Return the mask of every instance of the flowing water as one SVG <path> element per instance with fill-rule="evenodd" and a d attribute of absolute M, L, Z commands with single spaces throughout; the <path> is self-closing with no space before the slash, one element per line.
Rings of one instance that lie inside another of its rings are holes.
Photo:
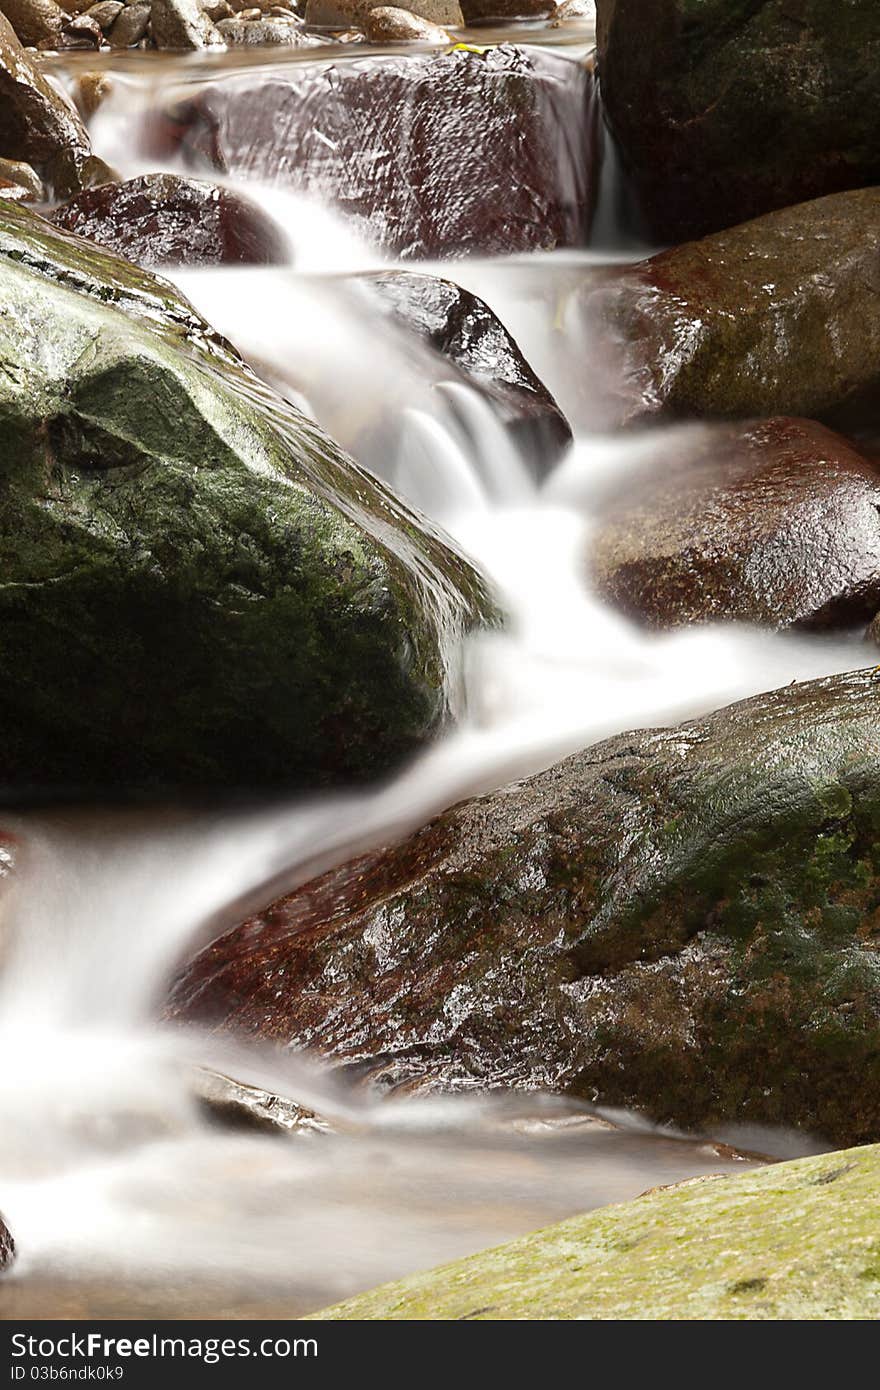
<path fill-rule="evenodd" d="M 433 266 L 486 299 L 576 426 L 576 444 L 543 484 L 481 398 L 382 316 L 355 278 L 383 260 L 319 204 L 271 188 L 246 187 L 289 233 L 292 263 L 289 267 L 179 272 L 170 277 L 262 375 L 310 413 L 361 461 L 445 529 L 493 581 L 511 618 L 505 632 L 473 639 L 464 655 L 468 706 L 457 729 L 386 787 L 253 809 L 21 812 L 13 825 L 25 846 L 21 866 L 3 900 L 0 1000 L 0 1202 L 19 1243 L 20 1263 L 0 1294 L 6 1315 L 248 1315 L 293 1313 L 661 1183 L 758 1161 L 717 1146 L 724 1137 L 763 1154 L 791 1155 L 810 1146 L 803 1136 L 761 1133 L 691 1138 L 546 1097 L 382 1100 L 345 1088 L 314 1064 L 253 1048 L 236 1050 L 195 1033 L 165 1033 L 152 1022 L 168 974 L 184 953 L 285 889 L 359 851 L 391 841 L 461 798 L 544 768 L 570 752 L 618 731 L 674 721 L 783 684 L 865 664 L 858 634 L 832 640 L 721 627 L 650 637 L 592 596 L 583 577 L 592 520 L 603 490 L 656 455 L 655 435 L 626 439 L 594 432 L 591 399 L 580 378 L 586 347 L 568 307 L 573 287 L 599 263 L 644 253 L 617 218 L 619 180 L 608 156 L 598 219 L 604 250 Z M 210 1124 L 193 1097 L 192 1073 L 202 1064 L 309 1104 L 330 1121 L 334 1132 L 271 1137 Z M 118 60 L 113 92 L 93 122 L 96 151 L 128 176 L 148 166 L 137 152 L 152 94 L 172 65 Z"/>

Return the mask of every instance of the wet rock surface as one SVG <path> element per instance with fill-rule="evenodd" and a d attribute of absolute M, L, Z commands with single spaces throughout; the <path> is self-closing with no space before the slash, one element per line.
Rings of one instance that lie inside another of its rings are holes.
<path fill-rule="evenodd" d="M 366 29 L 370 14 L 376 7 L 372 0 L 307 0 L 305 15 L 307 23 L 339 29 L 346 29 L 352 26 Z M 414 19 L 421 19 L 433 25 L 461 26 L 464 22 L 461 6 L 457 0 L 411 0 L 408 4 L 400 6 L 401 11 L 410 13 Z"/>
<path fill-rule="evenodd" d="M 83 192 L 52 214 L 53 222 L 141 265 L 283 264 L 289 256 L 286 239 L 280 228 L 255 204 L 235 193 L 215 185 L 170 174 L 150 174 L 122 183 L 109 183 Z"/>
<path fill-rule="evenodd" d="M 58 46 L 64 26 L 68 20 L 68 16 L 54 0 L 3 0 L 2 12 L 23 44 L 35 47 L 39 45 Z"/>
<path fill-rule="evenodd" d="M 209 1119 L 225 1126 L 281 1134 L 320 1134 L 329 1132 L 332 1126 L 313 1110 L 277 1093 L 239 1081 L 217 1072 L 198 1067 L 194 1076 L 193 1089 L 196 1097 Z"/>
<path fill-rule="evenodd" d="M 863 1142 L 880 1132 L 880 978 L 876 921 L 880 898 L 880 733 L 880 684 L 869 671 L 778 690 L 674 729 L 627 734 L 587 750 L 534 778 L 455 808 L 400 845 L 361 858 L 314 881 L 207 948 L 185 969 L 172 991 L 168 1013 L 218 1029 L 316 1052 L 387 1086 L 564 1088 L 603 1104 L 628 1106 L 693 1130 L 733 1121 L 796 1125 L 836 1142 Z"/>
<path fill-rule="evenodd" d="M 197 0 L 151 0 L 150 28 L 153 39 L 157 48 L 180 50 L 196 50 L 223 42 L 213 23 L 203 11 Z"/>
<path fill-rule="evenodd" d="M 367 39 L 373 43 L 392 42 L 416 42 L 440 44 L 447 44 L 451 42 L 449 34 L 440 26 L 400 8 L 383 6 L 370 10 L 364 22 L 364 28 Z"/>
<path fill-rule="evenodd" d="M 326 435 L 259 383 L 171 286 L 12 205 L 0 205 L 0 276 L 5 304 L 0 359 L 6 363 L 0 418 L 7 484 L 0 538 L 3 651 L 0 704 L 5 731 L 0 780 L 9 797 L 44 788 L 100 788 L 124 794 L 160 788 L 309 786 L 380 775 L 442 726 L 459 694 L 455 648 L 464 630 L 495 612 L 471 566 L 377 482 L 341 454 Z"/>
<path fill-rule="evenodd" d="M 68 196 L 89 182 L 95 162 L 91 158 L 89 138 L 77 112 L 46 79 L 24 51 L 7 18 L 0 13 L 0 156 L 15 161 L 26 161 L 44 178 L 58 196 Z"/>
<path fill-rule="evenodd" d="M 315 1315 L 321 1319 L 541 1320 L 876 1320 L 880 1312 L 875 1250 L 880 1226 L 878 1183 L 880 1152 L 875 1146 L 803 1159 L 732 1177 L 704 1176 L 649 1192 L 635 1201 L 577 1217 L 530 1236 L 364 1294 Z"/>
<path fill-rule="evenodd" d="M 504 45 L 487 50 L 352 58 L 335 63 L 300 63 L 284 74 L 238 73 L 206 86 L 170 109 L 155 153 L 182 156 L 194 169 L 217 168 L 237 177 L 260 178 L 329 201 L 365 238 L 406 259 L 500 253 L 582 245 L 587 239 L 595 190 L 595 123 L 594 76 L 584 65 L 545 51 Z"/>
<path fill-rule="evenodd" d="M 880 181 L 880 12 L 872 0 L 777 0 L 732 4 L 718 0 L 696 6 L 685 0 L 599 0 L 597 33 L 603 97 L 607 113 L 640 192 L 651 235 L 662 241 L 678 241 L 729 226 L 792 203 Z"/>
<path fill-rule="evenodd" d="M 638 620 L 659 628 L 709 621 L 741 621 L 771 626 L 847 627 L 868 622 L 880 607 L 880 467 L 859 455 L 846 440 L 812 421 L 780 418 L 768 421 L 700 427 L 657 442 L 657 458 L 606 498 L 589 549 L 589 575 L 600 595 Z"/>
<path fill-rule="evenodd" d="M 595 374 L 603 372 L 616 419 L 628 422 L 657 415 L 750 417 L 779 415 L 817 416 L 880 384 L 880 189 L 864 189 L 799 205 L 659 254 L 621 272 L 610 269 L 586 284 L 582 299 L 585 331 L 599 335 L 609 361 L 595 364 Z"/>
<path fill-rule="evenodd" d="M 518 443 L 529 466 L 538 477 L 554 465 L 572 440 L 571 428 L 555 400 L 531 368 L 499 319 L 483 301 L 449 280 L 413 272 L 378 272 L 363 281 L 391 312 L 396 320 L 453 365 L 489 402 Z"/>

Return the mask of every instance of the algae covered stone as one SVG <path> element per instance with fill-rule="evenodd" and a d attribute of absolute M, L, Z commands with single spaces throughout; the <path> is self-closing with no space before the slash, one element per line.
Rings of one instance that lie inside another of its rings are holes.
<path fill-rule="evenodd" d="M 168 1005 L 171 1015 L 224 1031 L 314 1052 L 385 1087 L 465 1089 L 505 1086 L 573 1091 L 591 1101 L 639 1109 L 692 1130 L 734 1121 L 795 1125 L 838 1142 L 864 1141 L 880 1135 L 880 681 L 869 671 L 786 687 L 673 729 L 633 732 L 597 745 L 528 780 L 455 807 L 399 845 L 355 860 L 272 905 L 201 952 L 179 977 Z"/>
<path fill-rule="evenodd" d="M 14 206 L 0 207 L 2 506 L 0 510 L 0 715 L 4 730 L 0 783 L 9 791 L 77 787 L 122 789 L 294 786 L 364 778 L 386 772 L 441 727 L 459 698 L 459 640 L 492 609 L 480 580 L 462 556 L 372 477 L 360 470 L 316 427 L 252 377 L 237 356 L 169 285 Z"/>
<path fill-rule="evenodd" d="M 705 1177 L 650 1192 L 633 1202 L 592 1212 L 507 1244 L 361 1295 L 312 1316 L 328 1320 L 410 1319 L 545 1320 L 673 1320 L 876 1319 L 880 1314 L 880 1148 L 873 1146 L 771 1166 L 734 1177 Z"/>

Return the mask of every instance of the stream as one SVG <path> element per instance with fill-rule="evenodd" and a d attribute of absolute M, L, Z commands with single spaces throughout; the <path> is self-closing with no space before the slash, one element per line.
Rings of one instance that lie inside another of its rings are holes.
<path fill-rule="evenodd" d="M 641 1119 L 542 1094 L 380 1098 L 313 1061 L 156 1023 L 167 978 L 187 953 L 271 898 L 365 850 L 389 844 L 467 796 L 499 788 L 617 732 L 678 722 L 759 692 L 866 664 L 861 634 L 791 636 L 721 625 L 662 635 L 648 634 L 602 603 L 585 584 L 583 558 L 603 489 L 661 456 L 656 430 L 629 437 L 605 433 L 580 361 L 602 356 L 602 342 L 583 343 L 570 298 L 584 275 L 649 252 L 621 214 L 620 176 L 607 149 L 593 249 L 418 265 L 481 296 L 507 328 L 574 426 L 575 442 L 546 478 L 479 397 L 375 308 L 358 275 L 395 264 L 318 201 L 251 181 L 229 182 L 272 216 L 290 239 L 289 266 L 163 271 L 259 374 L 316 419 L 345 449 L 455 539 L 493 586 L 509 619 L 505 630 L 472 637 L 462 655 L 466 699 L 457 727 L 385 786 L 278 802 L 206 806 L 18 808 L 3 820 L 24 844 L 23 861 L 3 899 L 0 1043 L 9 1064 L 0 1079 L 0 1205 L 15 1235 L 19 1257 L 0 1293 L 5 1317 L 290 1317 L 605 1203 L 627 1200 L 654 1186 L 824 1149 L 819 1136 L 740 1128 L 698 1137 L 655 1128 Z M 162 166 L 143 149 L 158 91 L 199 82 L 225 68 L 320 60 L 309 50 L 192 58 L 131 54 L 58 60 L 60 77 L 71 84 L 84 67 L 109 71 L 114 86 L 90 124 L 95 151 L 126 178 Z M 326 1119 L 331 1132 L 258 1133 L 209 1116 L 195 1098 L 191 1077 L 200 1066 L 295 1100 Z M 526 37 L 578 58 L 591 35 L 536 28 Z M 505 37 L 483 29 L 481 45 Z"/>

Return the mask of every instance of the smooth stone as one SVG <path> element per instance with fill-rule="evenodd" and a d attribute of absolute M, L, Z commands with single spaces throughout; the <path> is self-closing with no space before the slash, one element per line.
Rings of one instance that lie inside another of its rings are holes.
<path fill-rule="evenodd" d="M 314 1111 L 272 1091 L 233 1079 L 223 1074 L 204 1068 L 197 1068 L 193 1077 L 192 1089 L 197 1100 L 210 1119 L 224 1125 L 278 1134 L 322 1134 L 330 1132 L 333 1126 Z"/>
<path fill-rule="evenodd" d="M 40 201 L 44 199 L 45 193 L 42 182 L 32 167 L 27 162 L 4 159 L 0 159 L 0 178 L 12 185 L 19 187 L 22 191 L 22 198 L 27 201 Z"/>
<path fill-rule="evenodd" d="M 460 46 L 447 53 L 398 53 L 349 61 L 292 64 L 285 72 L 246 71 L 191 88 L 191 97 L 176 101 L 152 124 L 154 157 L 183 159 L 194 171 L 220 167 L 232 177 L 261 179 L 315 197 L 338 211 L 363 238 L 404 259 L 509 253 L 585 244 L 596 190 L 595 77 L 583 63 L 540 49 L 504 45 L 480 51 Z"/>
<path fill-rule="evenodd" d="M 676 242 L 720 229 L 797 202 L 880 181 L 880 6 L 870 0 L 701 0 L 598 0 L 598 49 L 604 107 L 640 196 L 649 232 L 658 243 Z"/>
<path fill-rule="evenodd" d="M 773 627 L 844 628 L 866 623 L 880 608 L 880 469 L 839 436 L 813 421 L 778 418 L 767 421 L 694 427 L 657 440 L 656 454 L 642 470 L 628 473 L 602 503 L 588 553 L 589 574 L 598 594 L 633 618 L 657 629 L 699 622 L 738 621 Z"/>
<path fill-rule="evenodd" d="M 247 20 L 238 15 L 218 22 L 217 29 L 226 44 L 234 47 L 270 44 L 301 47 L 312 47 L 321 46 L 322 40 L 303 31 L 300 21 L 294 17 L 290 21 L 265 17 L 254 20 Z"/>
<path fill-rule="evenodd" d="M 369 0 L 307 0 L 305 12 L 306 23 L 337 29 L 346 29 L 353 26 L 366 30 L 370 13 L 377 6 Z M 464 25 L 460 0 L 412 0 L 408 4 L 398 7 L 434 25 L 455 27 Z"/>
<path fill-rule="evenodd" d="M 454 545 L 343 454 L 326 434 L 259 381 L 170 284 L 12 204 L 0 206 L 1 363 L 0 441 L 6 478 L 0 540 L 2 658 L 0 665 L 0 782 L 7 800 L 52 796 L 114 797 L 278 791 L 362 782 L 386 776 L 448 726 L 463 700 L 460 648 L 467 631 L 500 620 L 482 580 Z"/>
<path fill-rule="evenodd" d="M 880 1315 L 877 1251 L 880 1240 L 880 1149 L 877 1145 L 800 1159 L 730 1176 L 699 1177 L 653 1190 L 634 1201 L 592 1211 L 504 1245 L 366 1293 L 311 1316 L 329 1320 L 533 1320 L 552 1321 L 877 1320 Z"/>
<path fill-rule="evenodd" d="M 462 0 L 462 9 L 466 25 L 522 19 L 546 18 L 555 10 L 555 0 Z"/>
<path fill-rule="evenodd" d="M 151 31 L 157 49 L 195 50 L 223 43 L 214 25 L 201 8 L 197 0 L 151 0 Z"/>
<path fill-rule="evenodd" d="M 138 4 L 125 5 L 125 7 L 109 31 L 108 41 L 113 48 L 128 48 L 138 43 L 145 35 L 150 22 L 151 5 L 146 3 Z"/>
<path fill-rule="evenodd" d="M 89 137 L 76 111 L 42 74 L 24 51 L 11 25 L 4 15 L 0 14 L 0 157 L 29 163 L 59 197 L 65 197 L 79 190 L 87 179 L 90 157 Z"/>
<path fill-rule="evenodd" d="M 57 44 L 60 40 L 62 30 L 68 16 L 54 0 L 2 0 L 0 11 L 10 23 L 22 44 L 35 47 L 42 44 Z"/>
<path fill-rule="evenodd" d="M 394 42 L 404 42 L 442 44 L 448 44 L 452 41 L 446 30 L 421 18 L 407 10 L 396 7 L 387 6 L 374 8 L 367 15 L 365 22 L 366 37 L 373 43 Z"/>
<path fill-rule="evenodd" d="M 84 13 L 95 21 L 103 31 L 108 31 L 125 8 L 121 0 L 99 0 L 99 3 L 93 5 Z"/>
<path fill-rule="evenodd" d="M 78 47 L 98 49 L 103 41 L 103 32 L 99 23 L 89 13 L 83 13 L 68 20 L 65 25 L 62 36 L 62 47 Z"/>
<path fill-rule="evenodd" d="M 209 946 L 182 970 L 170 993 L 168 1016 L 217 1031 L 312 1053 L 381 1087 L 430 1090 L 504 1087 L 565 1090 L 597 1104 L 630 1108 L 694 1132 L 711 1132 L 728 1123 L 794 1126 L 838 1144 L 865 1142 L 880 1134 L 880 978 L 877 913 L 880 883 L 880 682 L 871 670 L 785 687 L 675 728 L 627 733 L 586 750 L 531 779 L 458 805 L 400 844 L 359 857 L 283 898 Z"/>
<path fill-rule="evenodd" d="M 52 213 L 53 222 L 143 266 L 243 264 L 282 264 L 290 260 L 286 238 L 280 228 L 256 205 L 223 187 L 170 174 L 154 174 L 85 191 Z"/>
<path fill-rule="evenodd" d="M 856 396 L 880 387 L 880 189 L 863 189 L 802 204 L 664 252 L 623 270 L 610 268 L 587 277 L 574 313 L 586 347 L 584 381 L 598 414 L 609 426 L 655 416 L 756 418 L 779 415 L 820 416 Z"/>
<path fill-rule="evenodd" d="M 363 278 L 363 282 L 387 307 L 397 322 L 446 360 L 489 404 L 517 443 L 526 466 L 536 479 L 540 479 L 557 463 L 572 441 L 572 431 L 556 401 L 529 365 L 519 347 L 487 304 L 448 279 L 402 271 L 385 271 Z"/>

